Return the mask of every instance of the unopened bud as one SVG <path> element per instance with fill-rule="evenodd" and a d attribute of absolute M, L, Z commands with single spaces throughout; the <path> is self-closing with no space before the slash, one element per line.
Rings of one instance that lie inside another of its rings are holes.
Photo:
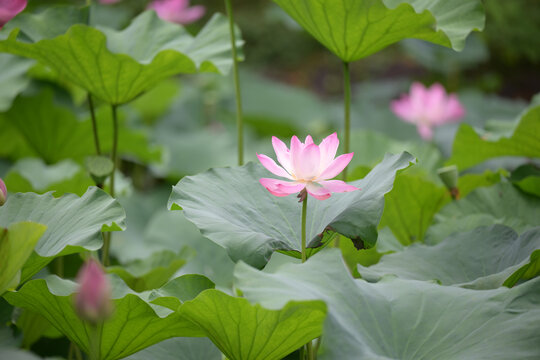
<path fill-rule="evenodd" d="M 82 319 L 93 324 L 106 320 L 112 314 L 111 288 L 106 276 L 100 264 L 95 259 L 89 258 L 80 270 L 77 276 L 77 281 L 79 285 L 79 289 L 76 295 L 75 304 L 77 312 Z"/>
<path fill-rule="evenodd" d="M 459 175 L 457 166 L 452 165 L 446 167 L 440 168 L 437 172 L 441 180 L 448 189 L 454 199 L 458 199 L 459 197 L 458 181 Z"/>
<path fill-rule="evenodd" d="M 7 189 L 5 184 L 1 178 L 0 179 L 0 206 L 4 205 L 7 199 Z"/>

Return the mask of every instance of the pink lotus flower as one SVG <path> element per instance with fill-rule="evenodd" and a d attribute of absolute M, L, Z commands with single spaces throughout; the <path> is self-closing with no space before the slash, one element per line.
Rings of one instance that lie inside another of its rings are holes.
<path fill-rule="evenodd" d="M 405 121 L 415 124 L 421 137 L 426 140 L 431 140 L 433 136 L 433 127 L 439 126 L 448 123 L 457 122 L 464 116 L 465 111 L 455 94 L 448 95 L 442 85 L 437 83 L 433 85 L 428 89 L 424 87 L 421 83 L 416 82 L 411 85 L 410 94 L 405 94 L 398 100 L 391 102 L 391 108 L 394 113 Z"/>
<path fill-rule="evenodd" d="M 75 299 L 75 305 L 78 313 L 81 318 L 91 323 L 96 323 L 104 320 L 112 313 L 111 290 L 110 286 L 100 264 L 95 260 L 90 258 L 82 267 L 77 276 L 77 281 L 79 284 L 79 289 Z"/>
<path fill-rule="evenodd" d="M 271 194 L 281 197 L 296 193 L 306 189 L 307 193 L 317 199 L 324 200 L 330 197 L 332 192 L 340 193 L 353 191 L 358 189 L 339 180 L 330 180 L 342 172 L 352 159 L 353 153 L 345 154 L 335 158 L 339 143 L 336 132 L 326 138 L 318 145 L 314 144 L 311 136 L 307 136 L 304 144 L 294 135 L 291 140 L 290 149 L 278 138 L 272 136 L 272 143 L 279 162 L 282 166 L 277 165 L 275 161 L 265 155 L 257 154 L 258 158 L 264 167 L 274 174 L 292 180 L 285 181 L 269 178 L 261 178 L 260 182 Z"/>
<path fill-rule="evenodd" d="M 202 17 L 205 12 L 205 6 L 189 6 L 189 0 L 155 0 L 148 5 L 148 9 L 152 9 L 155 10 L 159 17 L 163 20 L 179 24 L 188 24 L 194 22 Z"/>
<path fill-rule="evenodd" d="M 0 179 L 0 206 L 4 205 L 5 201 L 6 203 L 7 195 L 7 189 L 5 184 L 1 178 Z"/>
<path fill-rule="evenodd" d="M 0 0 L 0 29 L 9 21 L 26 8 L 27 4 L 27 0 Z"/>

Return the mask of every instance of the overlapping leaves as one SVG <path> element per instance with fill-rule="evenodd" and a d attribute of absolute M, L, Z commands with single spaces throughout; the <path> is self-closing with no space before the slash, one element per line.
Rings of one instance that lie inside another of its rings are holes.
<path fill-rule="evenodd" d="M 135 18 L 129 27 L 121 31 L 88 26 L 88 10 L 68 7 L 52 7 L 39 14 L 23 14 L 10 23 L 11 33 L 0 34 L 0 51 L 35 59 L 48 66 L 70 81 L 110 104 L 122 104 L 131 100 L 160 81 L 173 75 L 182 73 L 209 72 L 226 73 L 232 63 L 230 55 L 230 43 L 228 35 L 228 22 L 223 15 L 215 15 L 196 37 L 192 36 L 183 28 L 159 19 L 154 12 L 148 11 Z"/>
<path fill-rule="evenodd" d="M 103 191 L 95 187 L 91 187 L 81 198 L 71 193 L 55 199 L 51 193 L 40 195 L 32 193 L 19 193 L 11 195 L 5 205 L 0 208 L 0 226 L 5 227 L 21 221 L 32 221 L 47 226 L 47 230 L 40 239 L 22 271 L 22 281 L 27 280 L 55 257 L 78 252 L 84 249 L 89 250 L 98 250 L 102 244 L 102 231 L 116 231 L 125 229 L 125 213 L 120 204 Z"/>
<path fill-rule="evenodd" d="M 468 359 L 485 358 L 501 360 L 512 359 L 531 359 L 540 356 L 538 325 L 540 310 L 537 305 L 540 300 L 540 279 L 535 279 L 514 288 L 479 291 L 421 281 L 405 280 L 394 278 L 374 284 L 352 278 L 338 253 L 333 250 L 319 253 L 304 264 L 284 265 L 272 274 L 258 271 L 244 264 L 238 264 L 235 274 L 237 286 L 249 300 L 269 308 L 280 307 L 288 301 L 320 299 L 325 301 L 328 307 L 328 315 L 324 328 L 324 334 L 318 358 L 351 360 L 360 358 L 369 360 L 384 359 Z"/>
<path fill-rule="evenodd" d="M 119 278 L 111 277 L 112 285 L 114 292 L 112 296 L 115 310 L 111 319 L 104 323 L 102 330 L 101 345 L 102 360 L 112 360 L 122 358 L 168 338 L 179 336 L 199 336 L 203 335 L 196 325 L 187 320 L 181 315 L 164 307 L 148 303 L 141 294 L 135 293 L 128 288 Z M 81 320 L 74 309 L 73 295 L 77 290 L 77 284 L 68 280 L 64 280 L 54 276 L 43 279 L 33 280 L 25 284 L 18 292 L 8 293 L 4 297 L 14 305 L 37 312 L 43 316 L 54 326 L 82 349 L 88 352 L 89 342 L 90 326 Z"/>
<path fill-rule="evenodd" d="M 358 270 L 362 277 L 369 281 L 377 281 L 386 275 L 393 275 L 403 279 L 422 280 L 427 281 L 436 280 L 443 285 L 458 285 L 469 288 L 482 289 L 497 288 L 501 286 L 522 267 L 530 263 L 530 256 L 533 251 L 540 249 L 540 228 L 533 229 L 519 236 L 510 228 L 500 225 L 488 227 L 481 227 L 471 231 L 454 234 L 435 246 L 428 246 L 421 244 L 414 244 L 400 252 L 383 256 L 379 263 L 369 267 L 358 265 Z"/>

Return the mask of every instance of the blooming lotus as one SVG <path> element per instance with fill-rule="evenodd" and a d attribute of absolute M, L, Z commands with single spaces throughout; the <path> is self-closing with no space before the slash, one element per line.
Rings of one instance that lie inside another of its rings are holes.
<path fill-rule="evenodd" d="M 163 20 L 180 24 L 188 24 L 194 22 L 202 17 L 205 12 L 205 6 L 189 6 L 189 0 L 155 0 L 148 5 L 148 9 L 152 9 L 155 10 L 159 17 Z"/>
<path fill-rule="evenodd" d="M 91 323 L 96 323 L 104 320 L 109 316 L 112 311 L 111 294 L 111 289 L 105 274 L 102 269 L 101 265 L 94 259 L 88 259 L 77 275 L 77 281 L 79 285 L 79 290 L 76 295 L 75 301 L 75 305 L 78 313 L 81 318 Z"/>
<path fill-rule="evenodd" d="M 7 189 L 5 184 L 1 178 L 0 179 L 0 206 L 1 206 L 6 202 L 7 196 Z"/>
<path fill-rule="evenodd" d="M 311 136 L 307 136 L 303 144 L 295 135 L 291 138 L 290 149 L 280 140 L 276 137 L 272 137 L 272 144 L 278 160 L 281 166 L 268 156 L 261 154 L 256 155 L 264 167 L 275 175 L 289 179 L 289 181 L 285 181 L 271 178 L 261 178 L 260 182 L 271 194 L 281 197 L 300 192 L 305 189 L 308 194 L 319 200 L 327 199 L 334 193 L 350 192 L 358 189 L 339 180 L 330 180 L 342 172 L 352 159 L 353 153 L 344 154 L 335 158 L 339 143 L 336 132 L 326 138 L 317 146 Z"/>
<path fill-rule="evenodd" d="M 0 29 L 9 21 L 26 8 L 27 4 L 27 0 L 0 0 Z"/>
<path fill-rule="evenodd" d="M 433 136 L 433 128 L 444 124 L 458 121 L 464 116 L 465 112 L 456 95 L 452 94 L 448 95 L 442 85 L 437 83 L 428 88 L 424 87 L 421 83 L 416 82 L 412 84 L 409 94 L 405 94 L 398 100 L 392 101 L 391 108 L 394 113 L 405 121 L 415 124 L 421 137 L 426 140 L 431 140 Z"/>

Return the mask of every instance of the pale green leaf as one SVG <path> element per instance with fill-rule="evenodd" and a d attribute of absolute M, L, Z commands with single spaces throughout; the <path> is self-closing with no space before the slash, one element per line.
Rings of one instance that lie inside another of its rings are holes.
<path fill-rule="evenodd" d="M 258 267 L 264 266 L 269 259 L 273 251 L 279 250 L 300 253 L 301 207 L 295 196 L 277 198 L 259 184 L 259 179 L 271 174 L 259 164 L 249 163 L 243 167 L 212 169 L 204 173 L 182 179 L 173 189 L 168 207 L 174 209 L 182 208 L 187 219 L 193 222 L 201 231 L 204 236 L 227 249 L 231 258 L 235 261 L 240 259 Z M 395 175 L 398 170 L 407 168 L 414 159 L 409 153 L 403 153 L 399 155 L 389 155 L 363 179 L 350 183 L 361 190 L 349 193 L 333 194 L 331 198 L 321 201 L 312 198 L 308 199 L 307 222 L 307 247 L 317 248 L 330 238 L 324 234 L 329 230 L 340 233 L 350 238 L 358 244 L 374 245 L 377 238 L 377 228 L 384 206 L 384 195 L 392 189 Z"/>
<path fill-rule="evenodd" d="M 392 275 L 405 279 L 430 281 L 435 280 L 443 285 L 458 285 L 464 287 L 478 289 L 488 289 L 502 286 L 506 279 L 527 263 L 532 252 L 540 248 L 540 228 L 533 229 L 519 236 L 512 229 L 502 225 L 495 225 L 490 227 L 481 227 L 471 231 L 454 234 L 435 246 L 428 246 L 421 244 L 414 244 L 400 252 L 383 256 L 377 265 L 366 267 L 359 265 L 358 270 L 361 276 L 368 281 L 379 281 L 384 275 Z"/>
<path fill-rule="evenodd" d="M 289 301 L 324 300 L 328 307 L 328 314 L 323 331 L 321 347 L 317 358 L 321 360 L 388 360 L 392 359 L 409 360 L 432 359 L 445 360 L 466 359 L 517 360 L 534 359 L 540 357 L 538 325 L 540 318 L 540 310 L 537 305 L 540 300 L 540 279 L 535 279 L 511 289 L 505 288 L 480 291 L 451 286 L 443 286 L 428 282 L 393 278 L 373 284 L 352 278 L 337 251 L 333 250 L 320 252 L 304 264 L 284 265 L 272 274 L 258 271 L 244 264 L 238 264 L 235 273 L 237 286 L 249 300 L 268 308 L 279 308 Z"/>
<path fill-rule="evenodd" d="M 0 208 L 0 226 L 6 227 L 17 222 L 26 221 L 33 221 L 47 226 L 47 230 L 36 245 L 35 250 L 26 263 L 22 272 L 22 281 L 28 279 L 54 258 L 60 256 L 87 250 L 95 251 L 102 246 L 102 231 L 117 231 L 125 229 L 125 213 L 119 203 L 97 187 L 92 187 L 81 197 L 69 193 L 59 198 L 54 198 L 51 193 L 40 195 L 32 193 L 24 193 L 10 194 L 5 205 Z"/>

